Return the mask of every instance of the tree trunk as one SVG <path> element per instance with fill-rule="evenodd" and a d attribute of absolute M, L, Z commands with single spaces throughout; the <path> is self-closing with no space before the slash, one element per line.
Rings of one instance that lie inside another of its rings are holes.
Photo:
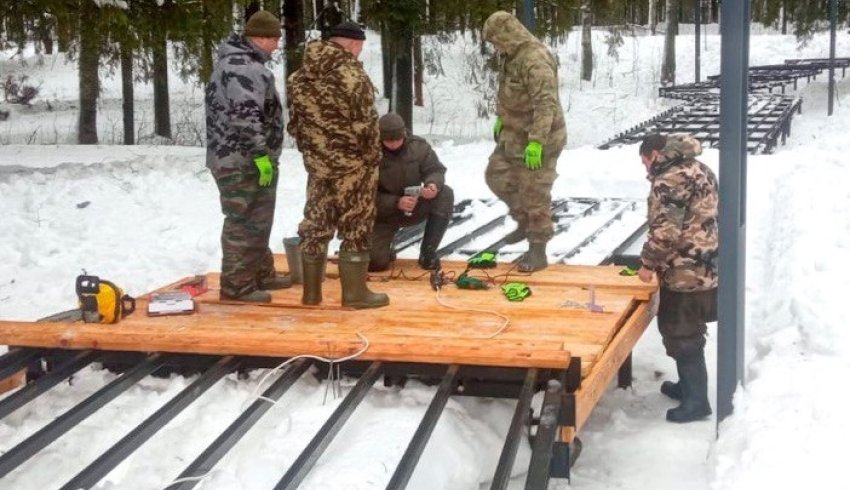
<path fill-rule="evenodd" d="M 592 81 L 593 62 L 592 41 L 592 25 L 591 0 L 582 0 L 581 10 L 582 16 L 582 62 L 581 79 L 587 81 Z"/>
<path fill-rule="evenodd" d="M 126 146 L 135 144 L 134 113 L 133 65 L 133 49 L 125 43 L 121 43 L 120 48 L 120 56 L 122 87 L 122 99 L 123 127 L 124 133 L 123 142 Z"/>
<path fill-rule="evenodd" d="M 97 125 L 97 102 L 99 91 L 99 77 L 98 73 L 99 61 L 99 33 L 96 26 L 99 11 L 93 0 L 82 0 L 80 7 L 79 93 L 80 101 L 80 106 L 78 124 L 78 144 L 98 144 Z"/>
<path fill-rule="evenodd" d="M 782 34 L 785 35 L 787 34 L 787 0 L 782 0 L 781 9 L 782 20 L 781 31 Z"/>
<path fill-rule="evenodd" d="M 396 30 L 398 37 L 394 43 L 399 48 L 395 50 L 395 57 L 394 90 L 395 102 L 392 109 L 402 117 L 408 130 L 413 131 L 412 119 L 413 107 L 413 34 L 412 30 L 409 26 L 405 25 L 400 27 Z"/>
<path fill-rule="evenodd" d="M 657 0 L 648 0 L 648 22 L 651 33 L 652 36 L 656 35 L 656 28 L 657 24 L 656 19 L 657 16 L 656 9 Z"/>
<path fill-rule="evenodd" d="M 393 84 L 394 76 L 394 61 L 395 56 L 392 38 L 390 31 L 384 23 L 381 27 L 381 41 L 382 63 L 384 97 L 392 101 Z"/>
<path fill-rule="evenodd" d="M 675 51 L 677 8 L 676 10 L 677 0 L 666 0 L 666 29 L 664 45 L 664 57 L 661 72 L 661 84 L 665 86 L 675 85 L 676 59 Z"/>
<path fill-rule="evenodd" d="M 414 41 L 413 49 L 414 61 L 414 104 L 417 106 L 424 107 L 423 81 L 423 76 L 424 66 L 421 39 L 421 35 L 416 35 Z"/>
<path fill-rule="evenodd" d="M 211 28 L 211 22 L 210 15 L 206 2 L 202 2 L 202 30 L 201 34 L 202 40 L 202 45 L 200 55 L 200 70 L 199 77 L 202 82 L 206 84 L 208 82 L 213 70 L 213 43 L 216 41 L 212 39 Z"/>
<path fill-rule="evenodd" d="M 305 41 L 304 8 L 304 4 L 303 0 L 284 0 L 283 5 L 283 20 L 285 32 L 285 44 L 286 64 L 285 69 L 287 74 L 293 73 L 300 68 L 303 58 L 303 45 Z"/>
<path fill-rule="evenodd" d="M 153 73 L 154 105 L 154 131 L 156 135 L 168 138 L 172 137 L 170 121 L 170 105 L 168 89 L 168 65 L 167 44 L 164 30 L 156 30 L 153 51 Z"/>

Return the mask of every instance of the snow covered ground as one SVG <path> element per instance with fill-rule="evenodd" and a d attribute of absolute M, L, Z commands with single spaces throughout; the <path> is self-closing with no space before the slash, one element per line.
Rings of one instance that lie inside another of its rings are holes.
<path fill-rule="evenodd" d="M 836 116 L 826 118 L 825 76 L 801 88 L 805 112 L 795 118 L 790 142 L 773 155 L 751 157 L 748 176 L 747 387 L 736 395 L 736 413 L 722 425 L 716 440 L 714 420 L 679 426 L 666 423 L 662 416 L 673 403 L 658 392 L 658 384 L 676 371 L 652 326 L 636 348 L 632 389 L 609 389 L 581 433 L 585 450 L 573 470 L 572 488 L 638 488 L 669 489 L 844 488 L 841 447 L 850 434 L 843 412 L 849 397 L 840 387 L 850 375 L 850 338 L 843 295 L 850 285 L 845 265 L 850 262 L 850 178 L 847 80 L 840 81 Z M 214 182 L 203 166 L 203 148 L 175 146 L 72 146 L 77 86 L 75 66 L 54 55 L 40 65 L 28 53 L 23 60 L 0 61 L 1 73 L 25 73 L 41 85 L 42 94 L 33 108 L 13 108 L 13 118 L 0 124 L 0 237 L 0 318 L 30 320 L 74 306 L 73 279 L 82 270 L 110 278 L 137 295 L 182 276 L 219 268 L 221 219 Z M 555 196 L 645 198 L 648 187 L 634 147 L 598 151 L 592 145 L 672 104 L 655 96 L 661 56 L 662 37 L 627 37 L 617 60 L 604 55 L 604 32 L 595 32 L 596 78 L 591 84 L 578 81 L 579 37 L 573 34 L 560 46 L 562 101 L 567 111 L 570 147 L 561 157 Z M 435 389 L 414 384 L 402 390 L 375 387 L 305 482 L 304 488 L 384 488 Z M 425 46 L 442 51 L 445 76 L 427 78 L 425 106 L 414 114 L 417 131 L 433 139 L 459 199 L 491 197 L 482 177 L 491 145 L 487 138 L 491 121 L 474 116 L 481 91 L 469 83 L 472 41 L 458 38 L 454 44 Z M 272 487 L 340 400 L 323 401 L 326 386 L 307 374 L 205 480 L 203 488 L 251 489 Z M 513 408 L 511 401 L 455 398 L 449 402 L 409 487 L 421 489 L 476 489 L 492 476 Z M 163 488 L 240 413 L 256 389 L 259 373 L 247 382 L 230 377 L 220 382 L 101 482 L 100 488 Z M 0 488 L 41 489 L 63 484 L 192 380 L 177 377 L 167 380 L 147 378 L 0 481 Z M 88 368 L 71 385 L 63 384 L 0 422 L 0 451 L 8 450 L 114 377 L 106 371 Z M 304 201 L 305 175 L 298 152 L 288 148 L 284 154 L 272 248 L 282 252 L 280 238 L 294 234 Z M 764 34 L 752 37 L 751 64 L 781 63 L 786 58 L 827 56 L 827 36 L 819 35 L 799 51 L 794 37 Z M 171 83 L 174 121 L 184 121 L 178 141 L 189 141 L 199 122 L 200 90 L 175 78 Z M 110 142 L 120 134 L 119 80 L 104 80 L 101 117 L 101 141 Z M 693 78 L 692 36 L 679 36 L 678 77 L 685 83 Z M 707 36 L 702 69 L 705 76 L 719 71 L 719 37 Z M 371 35 L 363 60 L 374 80 L 380 81 L 379 41 Z M 521 487 L 530 449 L 522 446 L 515 469 L 517 488 Z M 137 86 L 138 108 L 151 107 L 150 86 Z M 709 329 L 709 365 L 714 365 L 716 328 Z M 139 115 L 139 135 L 149 132 L 150 112 Z M 838 55 L 850 55 L 850 38 L 840 35 Z M 717 170 L 719 153 L 708 149 L 703 160 Z M 566 482 L 554 482 L 551 488 L 568 488 Z"/>

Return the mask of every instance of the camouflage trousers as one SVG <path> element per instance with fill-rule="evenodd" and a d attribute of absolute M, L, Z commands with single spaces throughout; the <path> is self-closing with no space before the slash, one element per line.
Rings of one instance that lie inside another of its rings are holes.
<path fill-rule="evenodd" d="M 662 286 L 660 290 L 659 308 L 657 318 L 658 326 L 667 355 L 675 359 L 682 358 L 687 358 L 702 352 L 706 343 L 705 336 L 707 328 L 706 322 L 712 322 L 717 320 L 717 289 L 693 292 L 682 292 L 674 291 Z"/>
<path fill-rule="evenodd" d="M 505 143 L 500 143 L 490 156 L 485 175 L 487 186 L 508 206 L 510 215 L 526 233 L 529 242 L 540 243 L 548 242 L 552 238 L 554 231 L 551 216 L 551 190 L 557 175 L 556 166 L 561 149 L 544 148 L 542 167 L 536 170 L 529 170 L 524 164 L 524 148 L 514 144 L 510 150 Z"/>
<path fill-rule="evenodd" d="M 452 189 L 445 184 L 436 197 L 430 200 L 419 199 L 416 206 L 410 216 L 405 216 L 403 212 L 399 210 L 393 216 L 376 220 L 371 240 L 370 265 L 370 270 L 386 270 L 395 257 L 392 249 L 392 245 L 396 234 L 400 228 L 409 227 L 436 216 L 451 219 L 454 205 L 454 194 Z"/>
<path fill-rule="evenodd" d="M 341 250 L 349 252 L 363 252 L 368 250 L 376 213 L 376 192 L 378 177 L 378 167 L 369 167 L 333 178 L 319 178 L 312 174 L 308 176 L 306 201 L 303 219 L 299 226 L 298 232 L 301 239 L 301 253 L 315 255 L 320 254 L 326 249 L 327 243 L 333 238 L 335 230 L 341 241 Z"/>
<path fill-rule="evenodd" d="M 272 252 L 269 247 L 269 240 L 274 217 L 278 174 L 276 170 L 272 183 L 267 187 L 260 187 L 258 183 L 259 175 L 258 171 L 253 165 L 248 168 L 227 168 L 212 170 L 220 193 L 220 200 L 224 221 L 221 237 L 222 252 L 221 283 L 221 293 L 227 296 L 235 297 L 250 293 L 258 289 L 259 282 L 275 275 Z"/>

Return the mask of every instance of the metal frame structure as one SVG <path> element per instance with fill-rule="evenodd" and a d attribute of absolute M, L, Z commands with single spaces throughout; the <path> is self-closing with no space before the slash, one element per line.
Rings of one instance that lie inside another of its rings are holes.
<path fill-rule="evenodd" d="M 382 377 L 385 385 L 403 385 L 407 379 L 415 378 L 428 383 L 439 379 L 439 386 L 387 487 L 392 490 L 405 488 L 411 477 L 449 398 L 453 396 L 495 397 L 517 399 L 517 403 L 490 488 L 503 489 L 507 487 L 521 440 L 527 436 L 532 442 L 532 455 L 525 485 L 527 489 L 545 489 L 550 478 L 570 478 L 570 468 L 581 451 L 581 440 L 563 441 L 561 427 L 576 425 L 576 392 L 582 386 L 581 359 L 575 356 L 564 369 L 533 369 L 389 362 L 348 361 L 339 367 L 342 373 L 360 378 L 276 485 L 277 490 L 298 488 L 375 383 Z M 96 351 L 71 351 L 47 349 L 14 348 L 0 357 L 0 378 L 45 361 L 50 368 L 46 373 L 38 372 L 27 385 L 0 401 L 0 421 L 90 364 L 98 362 L 121 375 L 23 441 L 0 456 L 0 480 L 148 375 L 167 375 L 173 372 L 201 373 L 194 381 L 60 488 L 91 488 L 224 376 L 239 369 L 268 368 L 280 365 L 284 359 L 276 358 Z M 272 407 L 268 400 L 278 401 L 312 365 L 312 361 L 300 359 L 291 363 L 264 392 L 262 397 L 254 402 L 181 472 L 169 490 L 188 490 L 196 487 L 214 467 Z M 555 201 L 554 206 L 563 221 L 562 232 L 574 220 L 597 212 L 602 201 L 590 198 Z M 630 355 L 618 369 L 618 386 L 625 388 L 632 384 Z M 530 410 L 532 396 L 539 390 L 546 390 L 540 416 L 535 418 Z M 70 310 L 40 321 L 74 321 L 79 319 L 79 310 Z M 610 254 L 619 254 L 642 236 L 642 227 L 631 235 Z M 626 209 L 634 203 L 623 199 L 619 209 Z M 455 208 L 462 213 L 470 201 Z"/>

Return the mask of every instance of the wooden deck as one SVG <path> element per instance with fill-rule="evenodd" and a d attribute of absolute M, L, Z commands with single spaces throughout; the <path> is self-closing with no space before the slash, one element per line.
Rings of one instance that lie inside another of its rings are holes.
<path fill-rule="evenodd" d="M 274 292 L 270 305 L 252 305 L 220 302 L 218 298 L 218 274 L 208 274 L 209 291 L 198 298 L 198 311 L 190 316 L 146 317 L 146 298 L 138 299 L 137 312 L 115 325 L 67 323 L 0 322 L 0 344 L 35 347 L 129 351 L 195 353 L 285 357 L 308 354 L 331 358 L 349 356 L 369 345 L 357 359 L 408 362 L 567 370 L 572 358 L 581 358 L 582 384 L 576 392 L 576 424 L 569 430 L 577 431 L 653 317 L 657 285 L 641 283 L 637 277 L 619 276 L 620 267 L 553 265 L 543 271 L 529 275 L 513 271 L 510 264 L 500 264 L 498 268 L 473 272 L 474 277 L 495 277 L 495 285 L 484 291 L 460 290 L 453 284 L 444 285 L 438 299 L 451 307 L 442 306 L 429 284 L 429 275 L 417 267 L 414 261 L 398 260 L 392 273 L 370 274 L 370 289 L 390 294 L 390 306 L 371 310 L 351 310 L 340 307 L 340 290 L 336 267 L 330 263 L 323 288 L 324 304 L 314 308 L 300 305 L 301 286 Z M 506 280 L 527 282 L 533 293 L 523 302 L 508 302 L 498 286 Z M 457 276 L 465 269 L 465 262 L 443 262 L 444 272 Z M 603 313 L 592 312 L 582 306 L 589 301 L 591 288 L 595 291 L 595 302 L 603 307 Z M 286 258 L 277 255 L 278 270 L 286 270 Z M 496 336 L 505 321 L 490 312 L 508 316 L 510 323 Z"/>

